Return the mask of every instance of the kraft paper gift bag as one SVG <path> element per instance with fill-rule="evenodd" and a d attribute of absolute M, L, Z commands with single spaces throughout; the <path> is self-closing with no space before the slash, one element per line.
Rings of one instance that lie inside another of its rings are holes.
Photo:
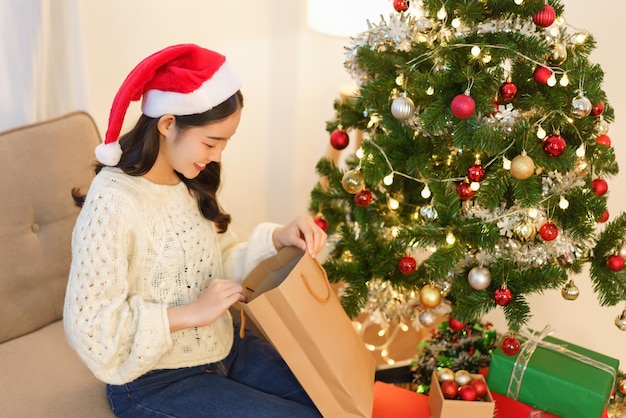
<path fill-rule="evenodd" d="M 258 328 L 279 352 L 325 418 L 342 417 L 371 417 L 373 406 L 375 359 L 367 349 L 331 288 L 323 268 L 312 256 L 292 247 L 283 249 L 276 255 L 260 263 L 242 283 L 250 292 L 250 298 L 247 304 L 240 304 L 245 316 L 249 316 Z"/>

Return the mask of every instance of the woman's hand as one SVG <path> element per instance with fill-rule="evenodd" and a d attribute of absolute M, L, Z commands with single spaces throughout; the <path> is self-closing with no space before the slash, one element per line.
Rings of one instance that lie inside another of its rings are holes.
<path fill-rule="evenodd" d="M 168 309 L 168 316 L 170 327 L 170 332 L 174 332 L 186 328 L 207 326 L 218 318 L 232 305 L 237 302 L 247 302 L 247 296 L 246 292 L 242 285 L 231 280 L 217 279 L 213 279 L 205 290 L 203 290 L 198 299 L 191 304 L 179 307 L 173 307 Z"/>
<path fill-rule="evenodd" d="M 279 227 L 274 231 L 273 238 L 273 243 L 278 251 L 287 246 L 294 246 L 308 252 L 313 256 L 320 252 L 323 248 L 327 238 L 326 233 L 314 222 L 312 217 L 308 216 L 299 216 L 290 223 L 284 226 Z"/>

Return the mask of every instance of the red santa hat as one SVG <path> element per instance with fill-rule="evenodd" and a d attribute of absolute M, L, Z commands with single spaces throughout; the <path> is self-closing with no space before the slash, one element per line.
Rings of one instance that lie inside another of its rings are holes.
<path fill-rule="evenodd" d="M 222 103 L 240 89 L 242 83 L 221 54 L 192 44 L 182 44 L 168 47 L 151 55 L 139 63 L 130 73 L 122 84 L 114 99 L 110 113 L 108 127 L 104 142 L 96 147 L 96 159 L 103 164 L 113 166 L 118 163 L 122 152 L 118 140 L 124 118 L 130 102 L 142 99 L 142 112 L 149 117 L 157 118 L 166 114 L 183 115 L 202 113 Z"/>

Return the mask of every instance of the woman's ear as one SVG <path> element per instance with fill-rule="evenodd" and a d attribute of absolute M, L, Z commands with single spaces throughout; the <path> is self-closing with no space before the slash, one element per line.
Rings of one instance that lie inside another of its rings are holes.
<path fill-rule="evenodd" d="M 159 118 L 157 124 L 157 128 L 160 134 L 164 136 L 164 137 L 168 137 L 175 133 L 176 127 L 176 120 L 174 115 L 164 115 Z"/>

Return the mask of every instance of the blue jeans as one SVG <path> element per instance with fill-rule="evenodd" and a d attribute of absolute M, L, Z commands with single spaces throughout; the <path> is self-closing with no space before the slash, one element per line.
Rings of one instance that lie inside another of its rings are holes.
<path fill-rule="evenodd" d="M 247 330 L 244 340 L 239 338 L 238 332 L 239 328 L 236 323 L 234 344 L 228 356 L 222 361 L 201 366 L 168 370 L 154 370 L 127 384 L 121 385 L 107 385 L 107 392 L 112 410 L 119 417 L 131 418 L 154 417 L 171 417 L 184 418 L 217 417 L 221 418 L 234 417 L 277 418 L 281 417 L 300 418 L 321 416 L 311 400 L 276 350 L 266 342 L 257 337 L 252 331 Z"/>

